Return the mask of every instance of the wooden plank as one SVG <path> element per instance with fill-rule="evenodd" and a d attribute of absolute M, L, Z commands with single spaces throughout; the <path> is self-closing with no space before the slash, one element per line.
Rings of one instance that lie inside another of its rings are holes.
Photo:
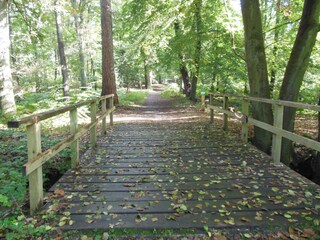
<path fill-rule="evenodd" d="M 42 166 L 38 166 L 29 176 L 29 194 L 30 210 L 30 214 L 33 215 L 37 209 L 41 206 L 42 206 L 43 200 L 43 183 L 42 170 Z M 36 123 L 27 127 L 27 134 L 28 156 L 28 161 L 32 160 L 34 156 L 35 156 L 39 153 L 41 153 L 41 127 L 40 123 Z"/>
<path fill-rule="evenodd" d="M 107 117 L 103 117 L 102 120 L 102 133 L 105 134 L 106 134 L 107 129 L 106 118 Z M 102 110 L 102 114 L 105 114 L 107 111 L 107 105 L 106 107 L 107 102 L 106 99 L 103 99 L 101 102 Z"/>
<path fill-rule="evenodd" d="M 79 140 L 77 139 L 72 142 L 70 147 L 71 149 L 71 167 L 74 167 L 78 165 L 79 161 Z M 74 135 L 77 133 L 78 129 L 78 122 L 77 109 L 73 109 L 75 110 L 70 111 L 70 132 L 73 136 Z"/>
<path fill-rule="evenodd" d="M 63 228 L 65 230 L 78 230 L 119 229 L 147 229 L 151 230 L 158 229 L 190 229 L 200 229 L 202 230 L 205 225 L 212 229 L 223 229 L 256 228 L 268 229 L 276 228 L 286 230 L 288 226 L 293 225 L 285 217 L 286 211 L 270 211 L 268 212 L 262 211 L 260 212 L 232 212 L 228 215 L 224 214 L 201 213 L 201 214 L 196 213 L 178 214 L 145 214 L 141 213 L 133 214 L 114 214 L 106 215 L 102 213 L 95 216 L 93 214 L 89 215 L 72 215 L 73 225 L 66 224 Z M 306 210 L 296 210 L 293 219 L 297 222 L 306 222 L 305 217 L 316 217 L 316 215 Z M 137 218 L 145 220 L 143 221 L 136 221 Z M 255 219 L 259 216 L 259 220 Z"/>
<path fill-rule="evenodd" d="M 114 106 L 114 101 L 113 97 L 109 99 L 109 108 L 113 108 Z M 110 115 L 110 126 L 113 126 L 113 112 L 111 112 Z"/>
<path fill-rule="evenodd" d="M 96 146 L 97 138 L 97 130 L 96 123 L 90 130 L 90 141 L 91 147 L 95 147 Z M 95 101 L 90 104 L 90 112 L 91 120 L 91 124 L 96 122 L 97 114 L 97 102 Z"/>
<path fill-rule="evenodd" d="M 223 199 L 202 200 L 200 201 L 196 199 L 194 200 L 187 199 L 183 204 L 190 213 L 199 214 L 203 212 L 215 214 L 218 214 L 223 211 L 227 213 L 234 212 L 238 212 L 283 211 L 288 211 L 305 210 L 305 205 L 302 201 L 294 202 L 290 205 L 284 203 L 278 204 L 274 204 L 274 202 L 267 199 L 264 199 L 259 202 L 254 199 L 231 199 L 227 200 Z M 169 213 L 173 214 L 177 213 L 177 210 L 179 203 L 172 202 L 172 200 L 164 200 L 162 201 L 154 200 L 146 201 L 133 202 L 129 201 L 111 202 L 91 202 L 90 204 L 81 202 L 82 203 L 75 203 L 71 202 L 68 208 L 68 212 L 72 214 L 90 214 L 100 212 L 108 212 L 108 214 L 135 214 L 138 212 L 145 214 Z"/>
<path fill-rule="evenodd" d="M 242 113 L 245 118 L 245 121 L 242 121 L 242 127 L 241 138 L 246 144 L 248 141 L 248 122 L 247 120 L 249 116 L 249 101 L 247 99 L 243 99 L 242 102 Z"/>
<path fill-rule="evenodd" d="M 274 160 L 274 164 L 280 164 L 281 160 L 281 156 L 282 140 L 282 136 L 278 134 L 273 134 L 272 151 L 272 156 Z M 283 121 L 284 107 L 281 105 L 275 105 L 274 114 L 274 127 L 279 128 L 277 129 L 282 129 L 283 125 Z"/>

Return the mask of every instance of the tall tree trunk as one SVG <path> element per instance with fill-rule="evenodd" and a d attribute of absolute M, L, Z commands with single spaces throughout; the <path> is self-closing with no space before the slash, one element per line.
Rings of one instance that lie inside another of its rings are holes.
<path fill-rule="evenodd" d="M 80 0 L 79 4 L 77 4 L 76 0 L 71 0 L 71 3 L 74 10 L 74 17 L 76 33 L 77 37 L 78 51 L 80 67 L 79 72 L 79 78 L 82 89 L 83 91 L 86 86 L 86 82 L 85 65 L 85 59 L 83 49 L 83 36 L 82 32 L 83 16 L 83 9 L 82 9 L 85 4 L 85 0 Z"/>
<path fill-rule="evenodd" d="M 8 7 L 8 0 L 0 1 L 0 105 L 3 115 L 14 114 L 16 111 L 16 106 L 14 97 L 13 84 L 10 65 L 10 37 L 9 30 Z"/>
<path fill-rule="evenodd" d="M 185 56 L 183 52 L 184 51 L 181 51 L 178 56 L 179 58 L 179 68 L 182 79 L 184 91 L 186 92 L 184 92 L 187 96 L 187 86 L 190 82 L 189 75 L 185 60 Z M 177 20 L 174 24 L 175 34 L 175 35 L 178 40 L 181 36 L 181 31 L 180 24 Z"/>
<path fill-rule="evenodd" d="M 12 18 L 9 13 L 8 17 L 9 25 L 9 29 L 10 43 L 10 49 L 11 55 L 10 53 L 11 59 L 11 67 L 12 65 L 15 70 L 16 64 L 16 54 L 13 42 L 13 35 L 11 22 L 11 18 Z M 13 79 L 15 80 L 18 86 L 20 86 L 20 81 L 19 77 L 16 73 L 16 71 L 13 71 L 12 74 Z"/>
<path fill-rule="evenodd" d="M 280 100 L 297 101 L 299 93 L 302 83 L 309 61 L 313 47 L 314 47 L 319 29 L 320 1 L 309 0 L 305 0 L 301 20 L 296 38 L 286 69 L 282 85 L 280 91 Z M 285 107 L 284 114 L 283 127 L 285 130 L 292 131 L 294 130 L 295 117 L 296 109 Z M 293 147 L 291 141 L 283 138 L 281 161 L 287 165 L 291 162 L 291 158 L 293 151 Z"/>
<path fill-rule="evenodd" d="M 196 95 L 197 85 L 200 75 L 200 62 L 201 58 L 202 40 L 202 18 L 201 14 L 202 10 L 202 0 L 196 0 L 194 1 L 195 7 L 195 21 L 196 21 L 195 25 L 196 37 L 195 56 L 194 60 L 195 70 L 192 77 L 191 90 L 190 96 L 191 100 L 196 101 Z"/>
<path fill-rule="evenodd" d="M 60 62 L 62 78 L 63 78 L 63 96 L 65 97 L 69 97 L 69 86 L 68 71 L 66 57 L 64 49 L 64 44 L 62 30 L 62 24 L 61 17 L 59 11 L 59 7 L 58 0 L 56 0 L 54 1 L 55 9 L 54 14 L 55 12 L 56 29 L 58 45 L 58 50 Z"/>
<path fill-rule="evenodd" d="M 115 74 L 114 69 L 113 43 L 112 30 L 112 19 L 111 4 L 110 0 L 100 0 L 101 10 L 101 17 L 102 39 L 102 91 L 101 95 L 113 94 L 115 95 L 114 99 L 114 103 L 118 105 L 118 98 L 116 90 Z"/>
<path fill-rule="evenodd" d="M 245 47 L 246 59 L 249 82 L 251 96 L 265 98 L 270 98 L 267 65 L 263 38 L 261 14 L 259 6 L 259 0 L 241 0 L 241 6 L 244 26 L 245 40 Z M 252 102 L 252 107 L 253 117 L 261 121 L 271 124 L 273 124 L 272 109 L 270 104 Z M 263 151 L 269 153 L 271 149 L 272 139 L 272 134 L 260 128 L 256 127 L 254 129 L 254 144 Z"/>
<path fill-rule="evenodd" d="M 38 50 L 37 46 L 36 41 L 32 41 L 34 49 L 34 56 L 36 65 L 35 70 L 33 74 L 34 78 L 35 78 L 36 86 L 36 92 L 40 92 L 41 88 L 41 80 L 39 72 L 38 55 Z"/>
<path fill-rule="evenodd" d="M 151 89 L 152 87 L 152 85 L 150 75 L 150 70 L 145 54 L 144 57 L 144 72 L 145 84 L 145 88 L 147 89 Z"/>
<path fill-rule="evenodd" d="M 277 28 L 275 28 L 274 33 L 274 45 L 272 51 L 272 61 L 270 75 L 270 94 L 272 99 L 274 94 L 274 89 L 276 81 L 276 77 L 277 71 L 276 62 L 278 55 L 278 48 L 277 44 L 279 40 L 279 31 L 281 31 Z M 276 27 L 279 23 L 280 19 L 280 12 L 279 6 L 280 2 L 276 2 L 276 8 L 275 6 L 276 16 L 275 23 Z"/>

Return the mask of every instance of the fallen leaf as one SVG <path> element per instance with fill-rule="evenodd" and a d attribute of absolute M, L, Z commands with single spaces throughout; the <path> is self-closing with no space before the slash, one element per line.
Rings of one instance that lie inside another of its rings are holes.
<path fill-rule="evenodd" d="M 303 232 L 304 236 L 310 238 L 314 238 L 316 235 L 317 234 L 313 231 L 314 230 L 309 228 L 307 229 L 303 229 Z"/>

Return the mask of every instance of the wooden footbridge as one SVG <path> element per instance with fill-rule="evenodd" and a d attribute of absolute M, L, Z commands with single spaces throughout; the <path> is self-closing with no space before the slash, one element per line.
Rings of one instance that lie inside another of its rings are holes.
<path fill-rule="evenodd" d="M 96 100 L 89 100 L 85 104 L 91 104 L 92 121 L 85 129 L 91 131 L 91 143 L 93 147 L 78 159 L 78 140 L 84 130 L 71 127 L 72 135 L 63 143 L 43 153 L 39 147 L 39 134 L 35 135 L 35 125 L 50 115 L 43 114 L 29 119 L 22 119 L 9 123 L 16 126 L 27 123 L 29 136 L 29 150 L 29 161 L 25 168 L 30 177 L 30 192 L 32 212 L 42 203 L 41 187 L 38 172 L 44 162 L 68 144 L 73 147 L 73 167 L 49 190 L 53 197 L 61 200 L 57 203 L 46 203 L 45 209 L 59 209 L 64 230 L 123 229 L 170 229 L 174 230 L 191 229 L 198 231 L 217 229 L 244 229 L 259 228 L 272 231 L 278 228 L 285 229 L 296 224 L 311 226 L 319 223 L 320 191 L 319 187 L 273 159 L 246 142 L 248 124 L 253 121 L 248 114 L 249 99 L 245 97 L 244 110 L 241 117 L 243 126 L 242 139 L 218 128 L 210 122 L 210 117 L 205 121 L 195 123 L 191 122 L 152 121 L 136 123 L 118 123 L 97 139 L 95 131 L 98 120 L 103 120 L 102 131 L 107 131 L 105 117 L 111 113 L 111 126 L 113 107 L 103 108 L 101 117 L 96 116 Z M 274 126 L 269 126 L 275 135 L 276 142 L 284 136 L 279 124 L 279 115 Z M 76 124 L 76 110 L 79 105 L 74 105 L 59 112 L 71 111 L 71 121 Z M 225 127 L 227 123 L 227 116 L 235 114 L 227 111 L 226 95 L 223 109 L 219 108 L 224 113 Z M 164 109 L 148 106 L 146 112 L 159 114 Z M 316 142 L 294 135 L 305 143 L 319 148 Z M 104 107 L 108 98 L 112 104 L 112 96 L 107 96 L 101 99 Z M 275 147 L 273 158 L 277 157 L 279 147 Z M 210 105 L 211 113 L 211 120 L 213 120 L 213 109 L 219 109 Z M 287 103 L 277 102 L 277 106 L 282 106 Z M 279 108 L 275 111 L 281 114 Z"/>

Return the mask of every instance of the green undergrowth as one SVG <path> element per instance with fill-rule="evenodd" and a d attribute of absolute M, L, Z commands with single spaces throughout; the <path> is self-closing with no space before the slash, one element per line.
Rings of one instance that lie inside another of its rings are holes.
<path fill-rule="evenodd" d="M 73 231 L 66 232 L 64 235 L 64 239 L 76 239 L 74 238 L 83 239 L 90 239 L 95 240 L 106 239 L 110 240 L 125 239 L 177 239 L 178 235 L 180 240 L 183 236 L 192 235 L 196 234 L 196 231 L 191 229 L 172 230 L 170 229 L 153 229 L 148 230 L 130 229 L 111 229 L 109 230 L 103 230 L 85 231 L 81 232 Z"/>
<path fill-rule="evenodd" d="M 36 220 L 31 220 L 31 218 L 27 217 L 28 207 L 27 199 L 28 183 L 27 178 L 23 173 L 23 166 L 27 161 L 27 147 L 26 134 L 18 130 L 1 130 L 0 135 L 0 240 L 4 237 L 7 239 L 27 239 L 31 236 L 34 237 L 44 235 L 49 228 L 48 226 L 44 227 L 41 226 L 35 227 Z M 70 166 L 70 153 L 68 150 L 64 150 L 56 157 L 43 165 L 43 171 L 44 187 L 47 188 L 52 184 L 53 179 L 62 175 Z M 42 135 L 42 149 L 44 150 L 54 145 L 62 140 L 62 137 L 56 136 L 53 138 L 47 135 Z"/>
<path fill-rule="evenodd" d="M 119 101 L 119 105 L 127 107 L 133 105 L 142 105 L 146 99 L 149 95 L 150 94 L 150 90 L 144 90 L 132 89 L 129 91 L 128 91 L 125 89 L 120 89 L 118 92 Z"/>
<path fill-rule="evenodd" d="M 177 84 L 170 84 L 165 87 L 164 91 L 161 92 L 161 97 L 165 99 L 169 99 L 173 101 L 175 106 L 183 107 L 196 106 L 200 106 L 200 105 L 199 101 L 195 103 L 191 101 L 187 98 L 185 94 L 181 93 L 179 88 Z"/>

